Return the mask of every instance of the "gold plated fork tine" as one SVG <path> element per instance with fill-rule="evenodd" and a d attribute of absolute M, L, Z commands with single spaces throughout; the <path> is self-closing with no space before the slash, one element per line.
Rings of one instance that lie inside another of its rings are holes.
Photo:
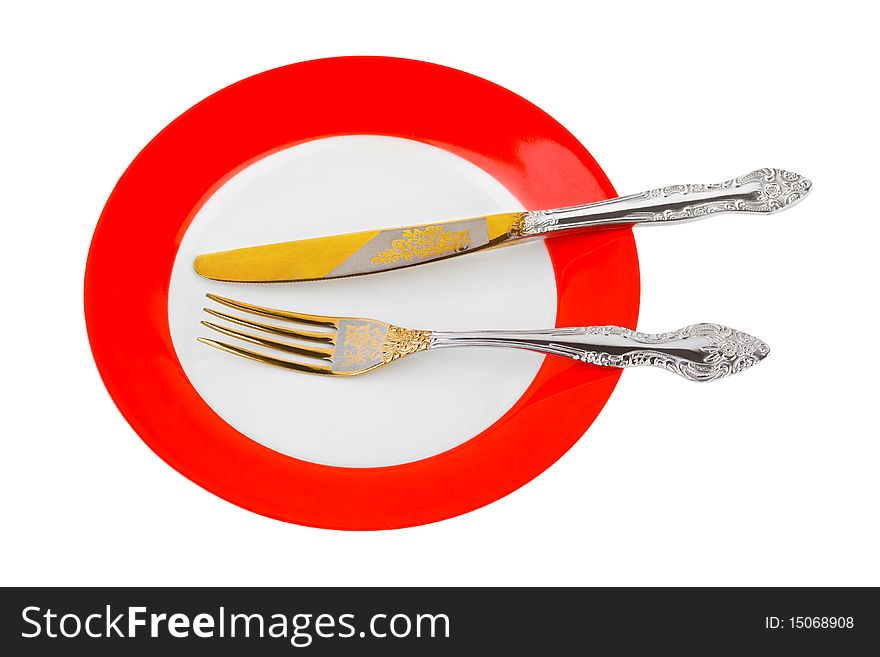
<path fill-rule="evenodd" d="M 313 325 L 335 328 L 338 326 L 338 321 L 342 318 L 304 314 L 262 307 L 230 299 L 209 293 L 205 296 L 211 300 L 234 309 L 259 315 L 266 317 L 297 322 Z"/>
<path fill-rule="evenodd" d="M 336 330 L 317 332 L 269 324 L 207 308 L 203 311 L 214 317 L 240 326 L 297 340 L 319 342 L 324 345 L 309 346 L 264 337 L 209 321 L 201 321 L 202 325 L 224 335 L 269 349 L 282 351 L 329 362 L 329 366 L 308 365 L 304 363 L 284 360 L 222 342 L 198 337 L 201 342 L 230 353 L 264 363 L 310 373 L 352 376 L 366 373 L 390 363 L 400 358 L 430 348 L 432 332 L 406 329 L 373 319 L 311 315 L 267 308 L 208 294 L 209 299 L 241 312 L 255 314 L 279 320 L 313 324 Z"/>
<path fill-rule="evenodd" d="M 335 340 L 335 332 L 319 332 L 303 330 L 297 330 L 269 324 L 235 316 L 205 307 L 203 310 L 214 317 L 247 327 L 262 331 L 295 339 L 333 344 Z"/>
<path fill-rule="evenodd" d="M 231 345 L 226 343 L 205 338 L 199 337 L 198 341 L 226 352 L 262 363 L 306 373 L 321 375 L 336 375 L 329 366 L 305 364 L 272 357 L 243 348 Z"/>
<path fill-rule="evenodd" d="M 331 347 L 315 347 L 311 348 L 252 335 L 244 332 L 218 325 L 208 321 L 202 321 L 201 324 L 213 330 L 225 335 L 265 347 L 272 348 L 307 357 L 323 360 L 332 360 L 334 349 Z"/>

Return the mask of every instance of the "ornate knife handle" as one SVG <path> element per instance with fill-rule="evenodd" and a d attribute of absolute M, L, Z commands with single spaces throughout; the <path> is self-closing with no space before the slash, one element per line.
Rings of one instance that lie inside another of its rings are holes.
<path fill-rule="evenodd" d="M 717 324 L 704 323 L 687 326 L 677 331 L 659 334 L 643 333 L 615 326 L 597 326 L 526 331 L 435 332 L 431 335 L 430 348 L 469 346 L 492 347 L 512 347 L 573 358 L 582 362 L 611 367 L 653 366 L 668 370 L 692 381 L 710 381 L 743 371 L 766 357 L 770 350 L 766 343 L 743 332 Z"/>
<path fill-rule="evenodd" d="M 675 185 L 590 204 L 557 209 L 525 212 L 511 234 L 517 238 L 531 237 L 559 231 L 642 223 L 668 224 L 697 220 L 713 214 L 741 212 L 771 214 L 792 206 L 808 194 L 812 186 L 812 182 L 796 173 L 779 169 L 763 168 L 724 182 L 705 185 Z"/>

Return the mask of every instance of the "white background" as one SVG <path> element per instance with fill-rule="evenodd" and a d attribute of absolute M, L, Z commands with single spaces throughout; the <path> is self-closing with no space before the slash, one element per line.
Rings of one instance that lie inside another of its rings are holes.
<path fill-rule="evenodd" d="M 880 554 L 876 355 L 878 212 L 876 198 L 876 18 L 847 2 L 623 3 L 500 2 L 390 3 L 315 3 L 260 2 L 20 3 L 4 8 L 0 37 L 0 155 L 3 305 L 2 537 L 1 584 L 233 585 L 628 584 L 880 585 Z M 433 525 L 392 532 L 346 533 L 287 525 L 241 510 L 200 489 L 158 459 L 125 423 L 102 386 L 89 352 L 82 313 L 82 274 L 93 227 L 119 175 L 148 140 L 180 113 L 212 92 L 251 74 L 298 60 L 345 54 L 387 54 L 444 63 L 493 80 L 535 102 L 569 128 L 594 154 L 622 194 L 666 183 L 715 181 L 765 165 L 806 173 L 816 184 L 812 196 L 792 211 L 766 219 L 720 217 L 682 227 L 637 230 L 644 289 L 639 327 L 650 330 L 704 320 L 728 323 L 759 335 L 773 346 L 772 356 L 755 370 L 715 385 L 688 385 L 658 371 L 628 372 L 588 435 L 543 476 L 487 508 Z"/>

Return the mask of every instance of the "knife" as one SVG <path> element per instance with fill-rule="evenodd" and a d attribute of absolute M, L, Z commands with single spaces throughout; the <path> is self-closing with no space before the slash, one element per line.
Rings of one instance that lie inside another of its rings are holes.
<path fill-rule="evenodd" d="M 209 279 L 233 282 L 290 282 L 337 278 L 382 272 L 444 259 L 539 237 L 637 224 L 669 224 L 686 222 L 721 213 L 772 214 L 795 204 L 809 193 L 813 183 L 799 174 L 779 169 L 763 168 L 724 182 L 713 184 L 675 185 L 599 202 L 557 209 L 507 213 L 398 228 L 382 229 L 236 249 L 197 256 L 194 262 L 195 271 Z"/>

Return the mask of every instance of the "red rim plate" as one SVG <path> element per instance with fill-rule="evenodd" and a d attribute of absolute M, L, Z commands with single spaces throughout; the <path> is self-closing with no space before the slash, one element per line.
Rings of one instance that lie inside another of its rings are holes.
<path fill-rule="evenodd" d="M 178 246 L 193 216 L 216 189 L 244 167 L 278 150 L 311 140 L 342 135 L 365 134 L 401 137 L 435 145 L 469 160 L 496 178 L 530 210 L 602 200 L 616 195 L 609 181 L 587 150 L 554 119 L 524 99 L 488 81 L 454 69 L 418 61 L 378 57 L 344 57 L 293 64 L 252 76 L 212 95 L 183 114 L 156 136 L 125 171 L 109 198 L 94 233 L 85 274 L 85 312 L 91 349 L 106 387 L 125 418 L 148 446 L 180 473 L 220 497 L 255 512 L 288 522 L 334 529 L 388 529 L 428 523 L 471 511 L 510 493 L 548 468 L 582 436 L 610 397 L 620 372 L 547 357 L 532 383 L 513 407 L 488 429 L 454 449 L 424 460 L 389 467 L 349 468 L 318 465 L 273 451 L 235 430 L 209 408 L 187 379 L 174 351 L 168 325 L 168 286 Z M 557 280 L 557 326 L 612 324 L 635 327 L 639 298 L 638 257 L 630 228 L 546 240 Z M 127 318 L 123 329 L 118 318 L 123 308 Z"/>

